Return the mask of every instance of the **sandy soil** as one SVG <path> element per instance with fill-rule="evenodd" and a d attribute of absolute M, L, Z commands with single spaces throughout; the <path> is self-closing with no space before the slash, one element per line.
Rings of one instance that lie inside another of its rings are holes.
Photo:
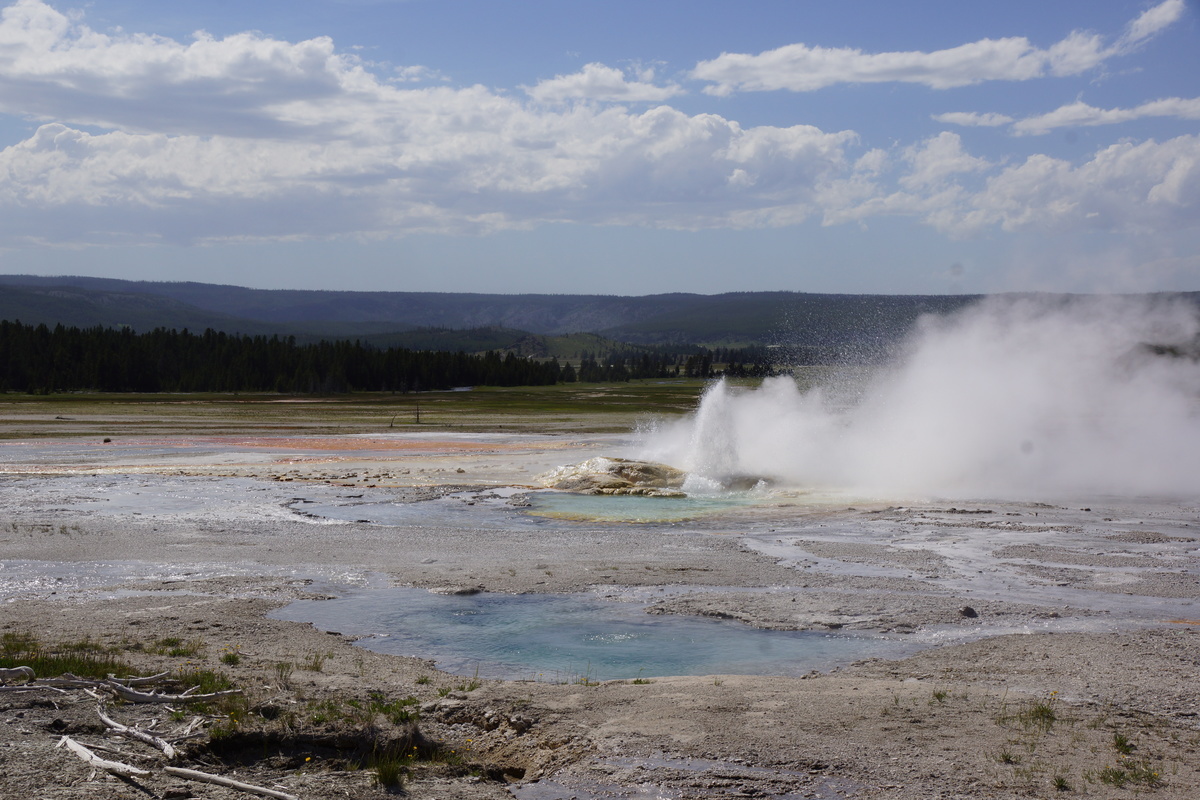
<path fill-rule="evenodd" d="M 370 769 L 353 768 L 374 751 L 412 741 L 410 727 L 358 711 L 374 697 L 417 698 L 420 738 L 405 792 L 416 798 L 718 797 L 933 798 L 1200 796 L 1200 511 L 1193 502 L 1087 498 L 1058 503 L 944 503 L 783 494 L 764 506 L 657 526 L 590 522 L 534 524 L 521 514 L 519 489 L 548 468 L 621 448 L 618 438 L 510 437 L 361 441 L 164 439 L 124 442 L 106 449 L 72 440 L 0 445 L 0 633 L 32 633 L 44 642 L 94 641 L 114 650 L 141 674 L 202 668 L 222 671 L 247 694 L 243 707 L 203 713 L 202 737 L 185 742 L 181 764 L 313 798 L 387 796 Z M 764 628 L 891 631 L 932 646 L 909 659 L 864 661 L 802 678 L 733 676 L 667 677 L 598 683 L 478 680 L 442 673 L 424 658 L 375 654 L 334 633 L 265 617 L 271 609 L 382 573 L 401 585 L 508 592 L 606 591 L 625 598 L 664 590 L 648 611 L 733 618 Z M 78 693 L 0 693 L 0 796 L 49 798 L 234 797 L 233 791 L 162 774 L 163 757 L 133 742 L 106 740 L 91 697 Z M 153 770 L 135 785 L 99 774 L 54 744 L 65 733 Z M 119 720 L 178 731 L 193 717 L 121 704 L 110 709 Z M 153 644 L 175 638 L 196 644 L 191 653 L 173 656 Z M 356 522 L 395 502 L 404 504 L 390 521 Z"/>

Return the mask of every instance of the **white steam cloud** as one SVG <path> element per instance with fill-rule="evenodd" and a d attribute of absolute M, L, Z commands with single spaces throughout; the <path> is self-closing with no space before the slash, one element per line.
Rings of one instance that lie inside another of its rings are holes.
<path fill-rule="evenodd" d="M 1171 496 L 1200 490 L 1200 364 L 1195 357 L 1200 323 L 1195 305 L 1177 301 L 1110 298 L 992 298 L 951 317 L 923 319 L 896 363 L 872 378 L 860 402 L 838 409 L 825 388 L 802 392 L 791 378 L 771 379 L 755 390 L 740 391 L 722 382 L 711 387 L 694 416 L 650 435 L 647 455 L 722 483 L 733 475 L 761 476 L 785 485 L 896 497 L 1046 499 L 1090 494 Z"/>

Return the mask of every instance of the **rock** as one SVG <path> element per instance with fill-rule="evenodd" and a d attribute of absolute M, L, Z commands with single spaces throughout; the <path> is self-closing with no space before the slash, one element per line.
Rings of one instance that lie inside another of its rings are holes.
<path fill-rule="evenodd" d="M 640 494 L 654 496 L 685 496 L 680 490 L 687 476 L 685 472 L 664 464 L 619 458 L 596 457 L 575 465 L 566 465 L 534 478 L 543 487 L 583 493 L 606 494 Z"/>
<path fill-rule="evenodd" d="M 958 610 L 961 617 L 968 618 L 978 618 L 978 612 L 973 608 L 969 606 L 964 606 Z"/>

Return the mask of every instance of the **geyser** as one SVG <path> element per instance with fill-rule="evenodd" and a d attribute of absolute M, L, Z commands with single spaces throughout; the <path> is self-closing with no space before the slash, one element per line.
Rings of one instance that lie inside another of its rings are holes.
<path fill-rule="evenodd" d="M 645 441 L 643 456 L 686 468 L 694 479 L 723 484 L 730 475 L 758 475 L 789 485 L 884 496 L 1046 498 L 1097 492 L 1116 495 L 1176 495 L 1200 490 L 1200 371 L 1197 308 L 1190 303 L 1155 299 L 1006 297 L 989 299 L 951 316 L 923 318 L 893 363 L 879 370 L 856 405 L 834 409 L 823 388 L 801 392 L 792 378 L 769 379 L 755 390 L 740 390 L 720 380 L 706 392 L 697 411 L 684 421 L 654 430 Z"/>

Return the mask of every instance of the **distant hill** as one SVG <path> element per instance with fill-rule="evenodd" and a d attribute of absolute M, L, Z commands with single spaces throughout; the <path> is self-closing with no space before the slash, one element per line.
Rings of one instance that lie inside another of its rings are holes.
<path fill-rule="evenodd" d="M 295 335 L 299 338 L 358 338 L 384 345 L 465 349 L 511 349 L 532 355 L 557 354 L 560 346 L 538 338 L 590 333 L 604 338 L 584 349 L 603 350 L 605 340 L 647 345 L 698 345 L 717 346 L 764 344 L 804 347 L 841 348 L 892 341 L 906 332 L 921 314 L 950 312 L 978 299 L 974 296 L 831 295 L 784 292 L 754 292 L 707 295 L 679 293 L 643 296 L 365 292 L 302 290 L 265 290 L 188 282 L 137 282 L 102 278 L 0 275 L 0 318 L 73 325 L 127 325 L 141 332 L 156 327 L 202 329 L 207 327 L 237 333 Z"/>

